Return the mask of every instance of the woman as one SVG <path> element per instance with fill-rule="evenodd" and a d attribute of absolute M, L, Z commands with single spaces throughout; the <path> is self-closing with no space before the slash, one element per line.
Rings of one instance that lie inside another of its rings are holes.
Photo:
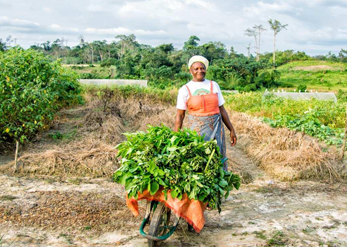
<path fill-rule="evenodd" d="M 206 141 L 216 139 L 221 153 L 225 159 L 226 155 L 226 151 L 224 129 L 222 121 L 230 131 L 231 146 L 235 145 L 237 141 L 236 135 L 227 113 L 223 105 L 225 102 L 218 84 L 215 82 L 205 79 L 205 75 L 209 64 L 208 60 L 202 56 L 193 56 L 189 61 L 188 65 L 193 78 L 190 82 L 180 88 L 177 100 L 177 110 L 175 124 L 175 131 L 181 130 L 186 110 L 188 110 L 188 124 L 190 129 L 196 130 L 199 135 L 205 135 L 204 140 Z M 224 170 L 227 170 L 227 162 L 224 162 Z"/>

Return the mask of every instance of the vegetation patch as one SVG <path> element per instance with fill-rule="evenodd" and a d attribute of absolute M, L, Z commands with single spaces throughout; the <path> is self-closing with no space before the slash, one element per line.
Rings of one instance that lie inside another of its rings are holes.
<path fill-rule="evenodd" d="M 80 86 L 77 80 L 77 75 L 70 70 L 62 67 L 60 61 L 52 62 L 46 57 L 41 54 L 31 50 L 26 50 L 16 47 L 4 52 L 0 53 L 0 110 L 1 116 L 0 120 L 0 142 L 8 142 L 19 141 L 23 142 L 30 139 L 40 130 L 47 129 L 54 117 L 56 112 L 63 107 L 69 105 L 79 102 L 82 102 Z"/>

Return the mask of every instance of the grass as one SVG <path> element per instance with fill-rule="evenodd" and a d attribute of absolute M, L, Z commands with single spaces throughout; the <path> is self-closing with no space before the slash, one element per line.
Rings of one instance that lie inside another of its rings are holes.
<path fill-rule="evenodd" d="M 91 76 L 95 76 L 95 78 L 104 79 L 110 79 L 110 77 L 114 78 L 115 73 L 116 69 L 115 66 L 106 67 L 102 67 L 98 64 L 94 64 L 93 66 L 71 66 L 70 68 L 76 72 L 80 75 L 86 74 L 90 74 Z"/>
<path fill-rule="evenodd" d="M 288 240 L 284 233 L 280 231 L 277 231 L 268 241 L 266 246 L 282 246 L 287 245 L 285 244 L 289 241 Z"/>
<path fill-rule="evenodd" d="M 261 232 L 257 231 L 254 231 L 256 232 L 252 232 L 257 236 L 255 237 L 259 238 L 263 240 L 267 240 L 267 237 L 264 235 L 265 231 L 259 231 Z"/>
<path fill-rule="evenodd" d="M 75 138 L 77 135 L 77 129 L 74 129 L 66 133 L 62 133 L 58 131 L 52 132 L 54 133 L 49 133 L 48 136 L 49 137 L 54 140 L 71 140 L 75 139 Z"/>
<path fill-rule="evenodd" d="M 279 81 L 283 84 L 291 84 L 295 87 L 293 89 L 300 85 L 306 85 L 308 90 L 327 91 L 334 91 L 336 92 L 341 89 L 345 89 L 347 85 L 347 65 L 343 63 L 309 60 L 311 61 L 301 61 L 289 63 L 278 67 L 278 69 L 281 73 L 281 77 Z"/>

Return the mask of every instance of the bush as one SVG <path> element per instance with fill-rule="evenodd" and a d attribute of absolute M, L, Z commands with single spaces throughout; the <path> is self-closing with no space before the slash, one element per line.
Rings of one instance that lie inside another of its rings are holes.
<path fill-rule="evenodd" d="M 299 85 L 298 85 L 297 89 L 298 93 L 299 91 L 304 92 L 307 88 L 307 86 L 302 84 L 301 84 Z"/>
<path fill-rule="evenodd" d="M 81 75 L 80 73 L 80 78 L 83 79 L 99 79 L 99 76 L 95 73 L 82 73 Z"/>
<path fill-rule="evenodd" d="M 247 86 L 247 90 L 253 90 L 261 88 L 255 81 L 260 71 L 269 67 L 268 63 L 265 60 L 257 62 L 255 60 L 244 57 L 237 57 L 239 58 L 227 59 L 223 59 L 215 60 L 213 65 L 210 66 L 206 76 L 208 78 L 217 81 L 226 81 L 230 84 L 230 88 L 234 88 L 239 90 L 244 88 Z M 254 86 L 249 86 L 247 85 L 255 84 L 255 89 L 254 88 Z"/>
<path fill-rule="evenodd" d="M 278 87 L 279 83 L 277 83 L 277 81 L 280 77 L 280 72 L 277 71 L 277 70 L 274 70 L 270 71 L 266 71 L 262 73 L 256 78 L 255 79 L 255 83 L 257 86 L 257 88 L 263 88 L 261 87 L 270 88 Z"/>
<path fill-rule="evenodd" d="M 23 142 L 31 137 L 41 129 L 47 128 L 49 123 L 54 117 L 54 113 L 62 107 L 71 104 L 82 101 L 80 94 L 80 85 L 77 79 L 77 75 L 69 69 L 65 68 L 61 65 L 60 61 L 50 62 L 49 58 L 45 57 L 40 53 L 33 50 L 26 50 L 16 47 L 0 54 L 0 88 L 1 92 L 0 97 L 0 142 L 4 141 L 11 142 L 16 140 Z"/>
<path fill-rule="evenodd" d="M 186 81 L 186 82 L 190 81 L 192 77 L 190 73 L 185 72 L 182 72 L 175 74 L 175 79 L 177 80 Z"/>

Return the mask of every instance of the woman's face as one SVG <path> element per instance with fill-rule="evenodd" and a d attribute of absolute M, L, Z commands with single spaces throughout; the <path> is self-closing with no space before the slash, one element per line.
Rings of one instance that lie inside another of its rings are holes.
<path fill-rule="evenodd" d="M 190 73 L 191 73 L 193 77 L 193 81 L 203 81 L 205 77 L 206 72 L 205 65 L 203 63 L 199 62 L 195 62 L 190 68 Z"/>

